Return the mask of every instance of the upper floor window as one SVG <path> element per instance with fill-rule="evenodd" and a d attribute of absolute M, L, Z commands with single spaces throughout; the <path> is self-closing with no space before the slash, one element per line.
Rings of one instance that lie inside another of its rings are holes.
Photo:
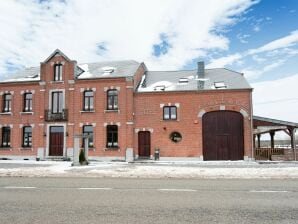
<path fill-rule="evenodd" d="M 28 112 L 32 111 L 32 93 L 25 93 L 24 96 L 24 105 L 23 110 L 24 112 Z"/>
<path fill-rule="evenodd" d="M 177 118 L 177 107 L 175 106 L 164 106 L 163 109 L 163 119 L 166 120 L 176 120 Z"/>
<path fill-rule="evenodd" d="M 84 99 L 83 110 L 86 111 L 92 111 L 94 108 L 94 92 L 91 90 L 87 90 L 85 91 L 84 92 Z"/>
<path fill-rule="evenodd" d="M 31 147 L 32 145 L 32 127 L 30 126 L 25 126 L 27 127 L 23 127 L 23 141 L 22 146 L 25 147 Z"/>
<path fill-rule="evenodd" d="M 5 112 L 11 112 L 11 107 L 12 95 L 9 93 L 5 94 L 3 96 L 3 107 L 2 111 Z"/>
<path fill-rule="evenodd" d="M 54 81 L 62 81 L 63 69 L 63 65 L 61 64 L 55 64 L 54 69 Z"/>
<path fill-rule="evenodd" d="M 88 147 L 93 147 L 93 126 L 91 125 L 87 125 L 83 126 L 83 135 L 88 135 L 89 139 L 88 143 Z M 84 146 L 84 139 L 83 141 L 83 148 Z"/>
<path fill-rule="evenodd" d="M 2 127 L 2 138 L 1 147 L 10 147 L 10 127 Z"/>
<path fill-rule="evenodd" d="M 62 113 L 63 109 L 64 109 L 63 106 L 64 102 L 63 101 L 63 93 L 62 91 L 58 91 L 56 92 L 52 92 L 52 113 Z"/>
<path fill-rule="evenodd" d="M 107 148 L 118 148 L 118 126 L 116 125 L 107 125 Z"/>
<path fill-rule="evenodd" d="M 110 110 L 118 110 L 118 91 L 115 89 L 111 89 L 113 90 L 108 90 L 107 93 L 107 109 Z"/>

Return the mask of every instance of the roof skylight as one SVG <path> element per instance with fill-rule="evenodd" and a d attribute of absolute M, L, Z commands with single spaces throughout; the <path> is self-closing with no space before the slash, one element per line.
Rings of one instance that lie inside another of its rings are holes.
<path fill-rule="evenodd" d="M 117 68 L 114 67 L 106 66 L 101 68 L 104 72 L 105 73 L 110 73 L 115 72 L 113 71 Z"/>
<path fill-rule="evenodd" d="M 223 81 L 219 82 L 214 82 L 214 87 L 217 89 L 226 89 L 227 87 Z"/>
<path fill-rule="evenodd" d="M 189 82 L 188 78 L 179 78 L 179 83 L 188 83 Z"/>
<path fill-rule="evenodd" d="M 165 89 L 165 85 L 157 85 L 159 86 L 155 86 L 154 89 L 156 91 L 164 91 Z"/>

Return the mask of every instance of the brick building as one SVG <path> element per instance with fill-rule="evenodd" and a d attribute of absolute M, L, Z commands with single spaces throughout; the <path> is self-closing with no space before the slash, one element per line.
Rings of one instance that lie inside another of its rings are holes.
<path fill-rule="evenodd" d="M 135 158 L 152 158 L 154 151 L 159 148 L 161 159 L 170 159 L 239 160 L 252 158 L 252 90 L 242 74 L 225 69 L 205 69 L 203 61 L 198 63 L 198 69 L 187 71 L 148 71 L 144 63 L 140 63 L 133 61 L 117 61 L 81 64 L 71 60 L 59 50 L 55 50 L 39 67 L 27 68 L 19 72 L 9 79 L 2 80 L 0 84 L 1 103 L 0 126 L 0 158 L 22 158 L 34 159 L 38 157 L 42 159 L 57 157 L 61 158 L 72 157 L 73 151 L 74 135 L 86 133 L 91 136 L 89 143 L 89 155 L 94 159 L 106 160 L 125 159 L 126 151 L 133 150 Z"/>

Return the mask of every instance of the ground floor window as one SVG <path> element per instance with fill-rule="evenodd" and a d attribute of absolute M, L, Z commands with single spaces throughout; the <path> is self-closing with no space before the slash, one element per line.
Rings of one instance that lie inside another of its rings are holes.
<path fill-rule="evenodd" d="M 2 127 L 2 139 L 1 146 L 4 147 L 10 147 L 10 134 L 11 132 L 10 127 Z"/>
<path fill-rule="evenodd" d="M 89 137 L 88 147 L 93 147 L 93 126 L 91 125 L 86 125 L 84 126 L 83 127 L 83 135 L 88 135 Z M 83 148 L 84 146 L 84 139 L 83 141 Z"/>
<path fill-rule="evenodd" d="M 107 128 L 107 148 L 118 148 L 118 126 L 116 125 L 108 125 Z"/>
<path fill-rule="evenodd" d="M 32 145 L 32 127 L 30 126 L 25 126 L 27 127 L 23 127 L 23 142 L 22 146 L 25 147 L 31 147 Z"/>

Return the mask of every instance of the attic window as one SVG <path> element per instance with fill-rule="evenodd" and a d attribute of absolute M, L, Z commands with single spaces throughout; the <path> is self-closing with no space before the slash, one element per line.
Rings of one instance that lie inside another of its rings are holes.
<path fill-rule="evenodd" d="M 164 91 L 165 89 L 165 85 L 157 85 L 159 86 L 155 86 L 154 89 L 156 91 Z"/>
<path fill-rule="evenodd" d="M 26 78 L 34 78 L 38 77 L 38 74 L 34 74 L 26 76 Z"/>
<path fill-rule="evenodd" d="M 100 68 L 105 72 L 103 73 L 110 73 L 114 72 L 115 68 L 113 67 L 107 66 L 105 67 Z"/>
<path fill-rule="evenodd" d="M 188 83 L 189 82 L 188 78 L 180 78 L 179 81 L 179 83 Z"/>
<path fill-rule="evenodd" d="M 219 82 L 214 82 L 214 87 L 217 89 L 226 89 L 227 87 L 223 81 Z"/>

